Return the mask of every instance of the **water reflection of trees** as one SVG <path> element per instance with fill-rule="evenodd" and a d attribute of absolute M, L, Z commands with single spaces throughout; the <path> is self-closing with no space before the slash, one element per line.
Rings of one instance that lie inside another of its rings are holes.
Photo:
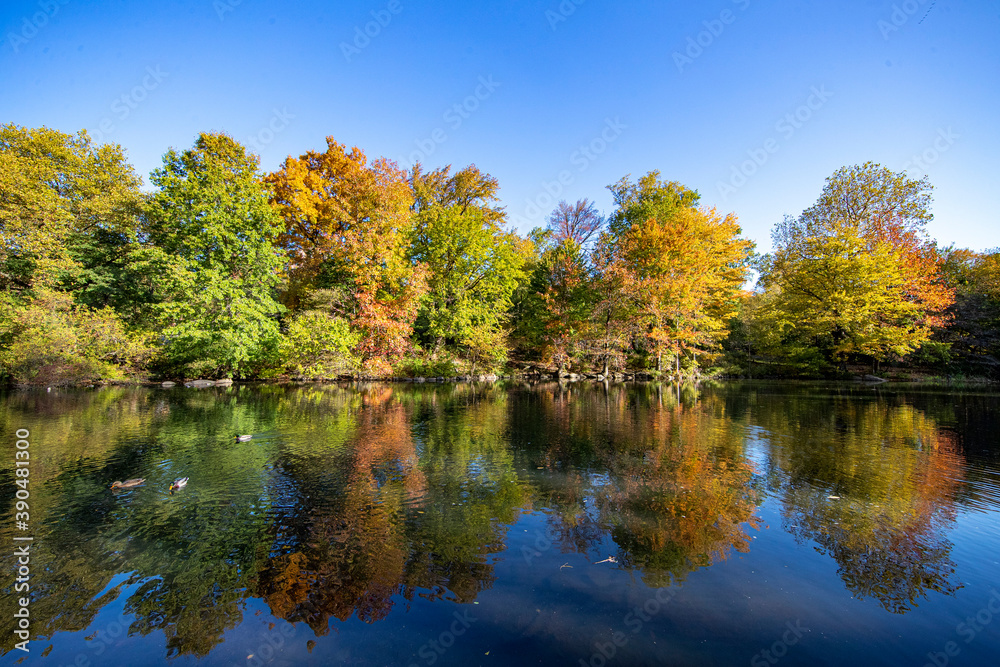
<path fill-rule="evenodd" d="M 538 480 L 545 505 L 554 508 L 551 530 L 563 551 L 590 552 L 605 532 L 610 534 L 618 549 L 617 557 L 622 566 L 639 571 L 650 585 L 665 585 L 671 580 L 682 580 L 689 572 L 727 557 L 731 551 L 747 551 L 749 542 L 747 528 L 755 528 L 756 497 L 752 470 L 742 454 L 742 427 L 719 415 L 714 398 L 701 400 L 691 389 L 666 386 L 634 387 L 587 385 L 568 387 L 553 385 L 536 389 L 536 396 L 526 399 L 534 414 L 514 415 L 525 449 L 536 463 L 554 473 Z"/>
<path fill-rule="evenodd" d="M 506 527 L 515 520 L 527 497 L 525 488 L 517 479 L 503 438 L 503 394 L 487 398 L 464 395 L 472 389 L 463 387 L 397 396 L 393 389 L 375 386 L 365 391 L 365 408 L 357 415 L 355 439 L 343 456 L 325 460 L 321 455 L 305 461 L 295 477 L 309 486 L 309 471 L 334 466 L 345 472 L 337 485 L 324 491 L 335 502 L 302 507 L 298 519 L 302 540 L 287 553 L 271 558 L 261 576 L 258 589 L 277 617 L 306 622 L 319 634 L 327 633 L 331 616 L 343 621 L 354 615 L 366 622 L 381 620 L 391 611 L 396 596 L 410 598 L 419 591 L 426 597 L 446 597 L 460 602 L 471 601 L 495 580 L 491 556 L 503 550 Z"/>
<path fill-rule="evenodd" d="M 858 598 L 874 598 L 888 611 L 905 614 L 930 590 L 950 594 L 958 588 L 947 532 L 955 520 L 955 501 L 962 484 L 964 462 L 950 433 L 939 428 L 936 421 L 903 400 L 846 400 L 835 397 L 820 402 L 809 396 L 768 396 L 765 392 L 756 400 L 749 419 L 767 431 L 767 475 L 771 489 L 781 499 L 784 527 L 801 542 L 811 541 L 837 561 L 840 577 Z"/>
<path fill-rule="evenodd" d="M 508 530 L 524 511 L 544 510 L 556 549 L 603 560 L 610 540 L 621 567 L 636 571 L 649 585 L 663 586 L 748 547 L 756 507 L 766 492 L 778 497 L 786 530 L 835 559 L 846 586 L 858 596 L 874 598 L 891 611 L 904 612 L 929 591 L 951 592 L 957 586 L 947 533 L 962 492 L 963 462 L 952 439 L 927 412 L 901 400 L 863 401 L 796 392 L 779 396 L 740 387 L 697 391 L 689 387 L 552 384 L 511 390 L 471 386 L 261 387 L 198 392 L 115 389 L 53 397 L 25 393 L 0 404 L 0 429 L 31 428 L 43 418 L 47 437 L 33 441 L 32 506 L 39 533 L 31 556 L 46 567 L 35 572 L 32 614 L 39 636 L 88 628 L 101 608 L 123 594 L 134 634 L 164 633 L 169 655 L 207 655 L 242 618 L 245 597 L 262 597 L 276 617 L 308 624 L 318 635 L 328 632 L 333 619 L 377 622 L 414 595 L 469 603 L 495 582 L 494 562 L 506 548 Z M 148 477 L 147 486 L 117 496 L 106 490 L 110 481 L 134 475 Z M 177 476 L 193 478 L 185 491 L 169 497 L 165 486 Z M 234 433 L 258 433 L 251 443 L 234 443 Z M 10 616 L 0 619 L 0 632 L 11 636 Z M 0 526 L 0 539 L 9 540 L 10 520 Z"/>

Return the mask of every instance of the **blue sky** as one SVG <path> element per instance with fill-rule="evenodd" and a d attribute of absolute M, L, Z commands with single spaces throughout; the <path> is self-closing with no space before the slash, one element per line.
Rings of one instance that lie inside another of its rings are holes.
<path fill-rule="evenodd" d="M 0 122 L 88 131 L 102 140 L 121 143 L 143 177 L 160 164 L 167 147 L 188 148 L 200 130 L 226 131 L 261 154 L 263 169 L 274 170 L 286 156 L 324 147 L 326 137 L 404 162 L 423 156 L 426 167 L 475 164 L 498 178 L 511 221 L 522 231 L 541 224 L 558 199 L 591 198 L 606 213 L 612 208 L 607 184 L 654 169 L 702 193 L 702 203 L 737 213 L 746 235 L 767 250 L 773 224 L 810 206 L 836 168 L 871 160 L 915 176 L 928 175 L 935 188 L 934 221 L 928 230 L 940 243 L 982 249 L 1000 246 L 1000 168 L 1000 4 L 994 0 L 871 0 L 846 2 L 734 0 L 617 3 L 595 0 L 424 2 L 409 0 L 273 3 L 260 0 L 208 0 L 142 3 L 74 0 L 7 0 L 0 11 Z"/>

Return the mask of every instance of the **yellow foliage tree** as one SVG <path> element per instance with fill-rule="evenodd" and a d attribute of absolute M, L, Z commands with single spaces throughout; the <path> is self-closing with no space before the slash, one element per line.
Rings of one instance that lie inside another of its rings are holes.
<path fill-rule="evenodd" d="M 726 334 L 726 322 L 735 314 L 738 293 L 747 275 L 747 263 L 754 243 L 739 237 L 741 230 L 734 215 L 721 216 L 715 209 L 679 207 L 668 217 L 652 217 L 640 224 L 634 224 L 618 239 L 618 255 L 639 295 L 640 315 L 646 328 L 646 337 L 657 360 L 657 371 L 662 369 L 663 353 L 669 353 L 678 359 L 685 351 L 694 354 L 712 347 Z"/>
<path fill-rule="evenodd" d="M 845 226 L 837 234 L 811 237 L 776 252 L 769 264 L 767 280 L 780 288 L 776 306 L 783 315 L 786 327 L 793 329 L 806 338 L 818 342 L 841 361 L 851 354 L 862 354 L 878 359 L 890 354 L 904 355 L 918 346 L 930 336 L 930 327 L 924 315 L 925 305 L 908 298 L 908 281 L 903 252 L 886 242 L 880 243 L 864 239 L 857 229 Z"/>

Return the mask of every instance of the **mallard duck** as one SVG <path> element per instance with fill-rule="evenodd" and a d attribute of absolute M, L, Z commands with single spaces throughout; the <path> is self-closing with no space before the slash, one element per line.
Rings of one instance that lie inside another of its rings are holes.
<path fill-rule="evenodd" d="M 182 488 L 187 484 L 189 478 L 185 477 L 186 478 L 180 478 L 173 482 L 170 486 L 170 491 L 171 493 L 175 490 Z"/>
<path fill-rule="evenodd" d="M 236 440 L 240 442 L 243 442 L 251 440 L 253 436 L 251 435 L 236 435 Z"/>
<path fill-rule="evenodd" d="M 123 482 L 117 481 L 113 482 L 110 489 L 129 488 L 134 487 L 143 484 L 146 480 L 143 478 L 132 478 L 134 479 L 129 479 Z"/>

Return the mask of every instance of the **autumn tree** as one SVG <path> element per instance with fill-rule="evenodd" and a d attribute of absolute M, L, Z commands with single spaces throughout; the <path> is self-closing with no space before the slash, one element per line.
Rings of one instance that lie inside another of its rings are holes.
<path fill-rule="evenodd" d="M 905 298 L 923 305 L 923 324 L 934 327 L 944 325 L 943 312 L 953 302 L 954 294 L 943 282 L 940 275 L 940 258 L 935 244 L 927 235 L 926 226 L 931 220 L 932 187 L 926 177 L 913 179 L 871 162 L 841 168 L 828 178 L 820 198 L 797 218 L 786 217 L 773 232 L 775 248 L 791 248 L 811 238 L 835 236 L 845 230 L 853 230 L 873 252 L 882 243 L 899 253 L 900 268 L 905 280 Z"/>
<path fill-rule="evenodd" d="M 596 240 L 604 224 L 604 218 L 597 210 L 594 204 L 585 198 L 571 205 L 564 201 L 560 201 L 557 207 L 550 215 L 548 219 L 548 228 L 552 233 L 554 242 L 558 244 L 566 240 L 571 240 L 581 248 L 585 248 L 591 240 Z"/>
<path fill-rule="evenodd" d="M 629 349 L 641 330 L 642 325 L 637 318 L 642 309 L 642 278 L 630 268 L 627 247 L 635 226 L 642 227 L 650 220 L 669 220 L 679 209 L 695 207 L 699 199 L 699 194 L 678 183 L 661 180 L 659 171 L 651 171 L 633 183 L 627 176 L 608 187 L 614 198 L 615 208 L 608 220 L 608 227 L 597 240 L 592 255 L 594 296 L 591 333 L 588 346 L 603 375 L 623 366 Z"/>
<path fill-rule="evenodd" d="M 947 248 L 942 253 L 942 274 L 947 285 L 956 291 L 956 300 L 948 310 L 949 326 L 935 335 L 933 340 L 923 345 L 913 360 L 918 363 L 946 364 L 953 361 L 965 371 L 978 375 L 995 375 L 1000 372 L 1000 250 L 996 249 L 980 253 L 965 249 Z"/>
<path fill-rule="evenodd" d="M 741 230 L 734 215 L 721 216 L 715 210 L 678 207 L 669 214 L 633 224 L 617 240 L 617 253 L 638 294 L 639 315 L 646 329 L 645 338 L 656 360 L 656 370 L 662 370 L 664 353 L 674 356 L 679 371 L 680 356 L 686 352 L 696 356 L 699 351 L 712 349 L 725 334 L 727 322 L 735 312 L 737 294 L 747 276 L 747 266 L 753 243 L 739 237 Z"/>
<path fill-rule="evenodd" d="M 581 361 L 588 353 L 587 340 L 591 326 L 591 319 L 595 293 L 589 253 L 570 237 L 557 240 L 556 230 L 550 229 L 534 229 L 529 237 L 535 248 L 534 255 L 529 262 L 528 279 L 520 290 L 515 309 L 515 335 L 520 343 L 522 354 L 555 365 L 561 375 L 571 363 Z"/>
<path fill-rule="evenodd" d="M 847 229 L 835 236 L 807 239 L 797 245 L 795 253 L 777 252 L 768 268 L 768 280 L 780 285 L 781 293 L 776 306 L 798 335 L 827 351 L 835 359 L 846 359 L 853 354 L 880 359 L 890 354 L 905 355 L 929 337 L 929 327 L 920 324 L 922 304 L 906 299 L 906 281 L 899 252 L 886 244 L 877 244 L 873 250 L 854 230 Z"/>
<path fill-rule="evenodd" d="M 594 254 L 599 297 L 596 302 L 596 331 L 604 328 L 602 348 L 625 345 L 624 337 L 653 354 L 656 370 L 662 370 L 665 353 L 673 357 L 679 371 L 681 354 L 688 351 L 694 358 L 700 350 L 711 349 L 724 334 L 726 323 L 734 309 L 736 294 L 745 278 L 752 243 L 739 238 L 740 229 L 734 216 L 721 216 L 713 209 L 697 209 L 698 194 L 678 183 L 659 180 L 659 172 L 653 171 L 633 183 L 627 177 L 610 187 L 616 204 L 607 233 L 603 235 Z"/>
<path fill-rule="evenodd" d="M 90 283 L 109 280 L 98 275 L 114 249 L 123 247 L 135 233 L 138 212 L 142 199 L 139 189 L 141 180 L 127 161 L 121 147 L 115 144 L 94 145 L 86 132 L 71 135 L 47 128 L 27 128 L 8 123 L 0 128 L 0 289 L 21 292 L 40 285 L 54 286 L 61 281 L 68 281 L 78 288 L 88 288 Z"/>
<path fill-rule="evenodd" d="M 593 301 L 590 326 L 586 346 L 589 355 L 602 375 L 606 376 L 612 371 L 618 371 L 624 369 L 627 353 L 635 337 L 640 335 L 640 325 L 636 317 L 640 307 L 640 292 L 634 276 L 629 270 L 622 258 L 616 236 L 606 232 L 600 236 L 592 255 L 593 275 L 592 279 Z"/>
<path fill-rule="evenodd" d="M 926 179 L 915 180 L 872 163 L 840 169 L 828 179 L 819 201 L 796 218 L 787 217 L 774 231 L 775 252 L 763 262 L 763 282 L 781 291 L 777 305 L 794 328 L 834 359 L 844 362 L 850 355 L 863 355 L 878 360 L 890 355 L 904 355 L 929 338 L 933 327 L 943 324 L 946 307 L 953 301 L 953 292 L 940 280 L 938 255 L 934 246 L 926 237 L 925 225 L 930 219 L 930 186 Z"/>
<path fill-rule="evenodd" d="M 503 227 L 506 215 L 497 204 L 498 181 L 472 165 L 454 173 L 447 167 L 424 173 L 418 164 L 410 175 L 414 198 L 413 226 L 409 254 L 412 261 L 429 268 L 428 290 L 422 302 L 417 322 L 417 334 L 437 352 L 448 346 L 490 367 L 505 362 L 507 346 L 505 327 L 513 293 L 525 276 L 523 269 L 528 252 L 525 241 Z"/>
<path fill-rule="evenodd" d="M 627 176 L 607 187 L 613 195 L 615 208 L 608 222 L 608 228 L 613 237 L 621 237 L 634 225 L 643 223 L 650 219 L 667 220 L 678 210 L 684 208 L 695 208 L 700 200 L 700 194 L 677 182 L 661 180 L 659 171 L 653 170 L 632 183 Z"/>
<path fill-rule="evenodd" d="M 384 375 L 408 348 L 419 301 L 425 290 L 425 267 L 409 263 L 406 254 L 411 226 L 410 211 L 413 195 L 405 173 L 385 157 L 369 161 L 359 148 L 346 149 L 329 136 L 325 152 L 310 151 L 297 158 L 288 157 L 281 169 L 267 177 L 274 190 L 273 204 L 285 222 L 279 242 L 289 257 L 289 283 L 285 302 L 294 309 L 320 308 L 351 323 L 361 335 L 355 349 L 368 372 Z M 318 304 L 305 302 L 317 290 L 323 298 Z"/>
<path fill-rule="evenodd" d="M 121 269 L 135 246 L 137 215 L 141 203 L 140 180 L 118 145 L 95 146 L 85 132 L 72 135 L 47 128 L 28 128 L 10 124 L 0 126 L 0 373 L 22 383 L 38 382 L 48 384 L 125 378 L 139 372 L 148 350 L 143 334 L 132 331 L 115 308 L 130 314 L 135 295 L 130 282 L 121 278 Z"/>
<path fill-rule="evenodd" d="M 158 187 L 147 208 L 145 236 L 149 239 L 141 261 L 155 291 L 155 314 L 163 341 L 165 370 L 184 374 L 243 375 L 252 372 L 253 361 L 278 335 L 277 317 L 281 308 L 272 295 L 283 260 L 275 244 L 282 222 L 268 204 L 268 191 L 258 170 L 258 159 L 228 135 L 202 133 L 192 148 L 179 152 L 171 148 L 164 156 L 163 166 L 152 173 L 151 182 Z"/>

